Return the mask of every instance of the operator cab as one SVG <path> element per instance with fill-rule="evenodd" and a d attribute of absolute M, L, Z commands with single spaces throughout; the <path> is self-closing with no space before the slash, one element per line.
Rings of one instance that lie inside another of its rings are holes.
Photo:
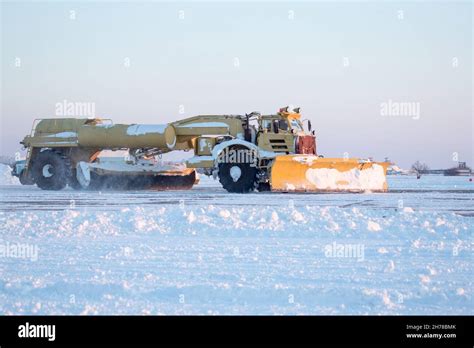
<path fill-rule="evenodd" d="M 291 127 L 288 123 L 287 119 L 272 115 L 273 116 L 266 116 L 262 119 L 261 124 L 261 130 L 265 132 L 273 133 L 277 133 L 281 131 L 284 132 L 290 132 L 293 127 Z"/>

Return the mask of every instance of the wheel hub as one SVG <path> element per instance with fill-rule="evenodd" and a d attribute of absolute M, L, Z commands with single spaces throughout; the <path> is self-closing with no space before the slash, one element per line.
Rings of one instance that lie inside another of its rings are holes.
<path fill-rule="evenodd" d="M 230 168 L 230 175 L 235 183 L 236 182 L 237 182 L 241 176 L 242 172 L 239 166 L 234 166 Z"/>
<path fill-rule="evenodd" d="M 53 176 L 52 168 L 53 168 L 51 164 L 47 164 L 43 166 L 42 170 L 42 174 L 45 178 L 49 178 Z"/>

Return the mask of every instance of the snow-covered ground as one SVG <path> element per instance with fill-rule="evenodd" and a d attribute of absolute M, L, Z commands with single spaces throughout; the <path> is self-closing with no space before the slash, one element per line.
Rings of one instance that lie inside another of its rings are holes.
<path fill-rule="evenodd" d="M 170 192 L 137 191 L 133 192 L 79 192 L 71 190 L 50 193 L 31 186 L 0 185 L 0 314 L 474 314 L 473 295 L 473 277 L 474 183 L 463 177 L 424 176 L 419 180 L 410 176 L 389 177 L 390 192 L 383 194 L 293 194 L 259 193 L 244 195 L 228 194 L 213 180 L 202 176 L 200 184 L 190 191 Z M 18 246 L 24 250 L 23 259 L 13 253 Z"/>

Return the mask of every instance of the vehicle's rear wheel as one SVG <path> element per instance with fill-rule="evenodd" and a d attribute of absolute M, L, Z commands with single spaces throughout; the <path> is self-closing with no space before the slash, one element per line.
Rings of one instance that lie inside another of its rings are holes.
<path fill-rule="evenodd" d="M 253 167 L 248 163 L 219 163 L 219 180 L 223 187 L 225 189 L 229 192 L 236 193 L 246 193 L 250 192 L 254 190 L 256 185 L 256 179 L 257 169 Z"/>
<path fill-rule="evenodd" d="M 66 159 L 59 153 L 52 150 L 46 150 L 38 153 L 32 164 L 32 176 L 38 187 L 44 190 L 60 190 L 66 187 L 68 183 L 70 175 L 70 171 Z"/>

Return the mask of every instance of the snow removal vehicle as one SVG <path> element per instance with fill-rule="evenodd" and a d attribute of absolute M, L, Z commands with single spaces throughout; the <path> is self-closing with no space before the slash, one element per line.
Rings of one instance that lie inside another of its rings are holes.
<path fill-rule="evenodd" d="M 199 115 L 163 125 L 127 124 L 113 124 L 110 120 L 77 118 L 42 119 L 35 121 L 31 134 L 25 137 L 21 143 L 27 148 L 26 163 L 21 173 L 25 182 L 34 183 L 42 189 L 51 190 L 63 189 L 68 185 L 75 189 L 88 188 L 121 188 L 190 189 L 197 180 L 196 168 L 205 174 L 219 179 L 224 189 L 230 192 L 243 193 L 254 191 L 307 192 L 359 192 L 368 191 L 383 192 L 387 190 L 386 173 L 388 163 L 354 158 L 325 158 L 317 154 L 316 137 L 309 120 L 305 131 L 299 108 L 291 110 L 286 106 L 275 114 L 265 115 L 255 112 L 243 115 Z M 160 155 L 175 150 L 193 151 L 194 155 L 184 163 L 164 163 L 159 160 Z M 103 162 L 99 155 L 102 150 L 120 150 L 128 149 L 129 159 L 112 162 Z"/>

